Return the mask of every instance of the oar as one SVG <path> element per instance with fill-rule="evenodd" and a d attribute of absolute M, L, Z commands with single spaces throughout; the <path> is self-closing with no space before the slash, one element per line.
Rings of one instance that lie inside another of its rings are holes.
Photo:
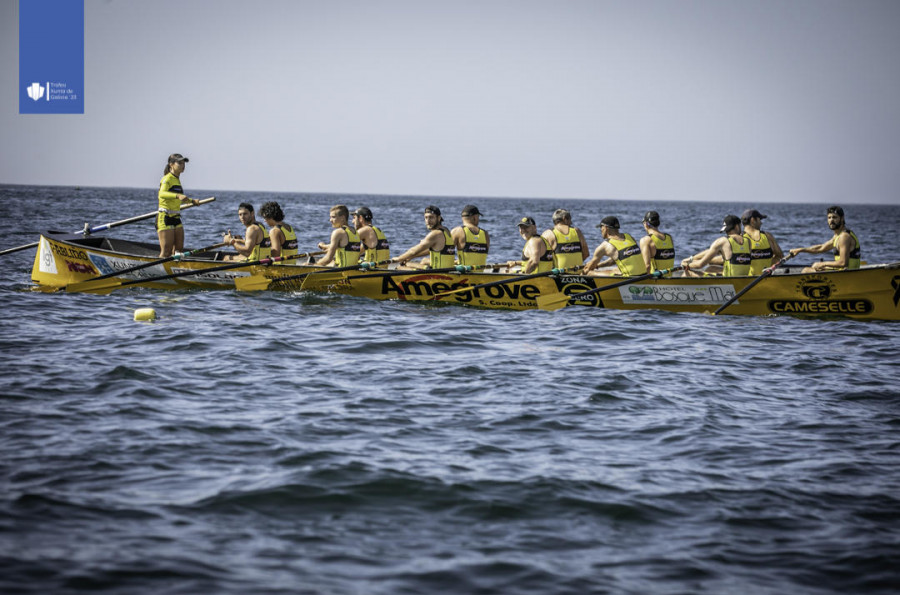
<path fill-rule="evenodd" d="M 70 284 L 65 287 L 66 292 L 84 292 L 107 293 L 118 288 L 189 276 L 234 269 L 243 268 L 256 265 L 268 265 L 279 262 L 320 254 L 323 252 L 313 252 L 293 255 L 285 257 L 272 257 L 251 261 L 246 261 L 213 267 L 187 271 L 142 279 L 126 280 L 118 280 L 110 279 L 99 281 L 90 280 L 79 283 Z"/>
<path fill-rule="evenodd" d="M 428 274 L 435 273 L 449 273 L 453 272 L 460 273 L 468 273 L 478 269 L 500 267 L 505 267 L 507 263 L 492 263 L 494 264 L 474 265 L 456 265 L 452 267 L 433 269 L 396 269 L 366 274 L 348 276 L 346 273 L 341 276 L 352 280 L 370 278 L 374 278 L 387 276 L 408 275 Z"/>
<path fill-rule="evenodd" d="M 271 278 L 260 275 L 252 275 L 248 277 L 235 278 L 235 285 L 237 290 L 244 291 L 255 291 L 266 290 L 271 284 L 300 279 L 304 279 L 304 284 L 307 277 L 311 275 L 318 277 L 322 275 L 355 269 L 368 270 L 373 267 L 382 264 L 387 264 L 391 260 L 385 260 L 377 263 L 363 262 L 355 265 L 324 270 L 309 271 L 304 273 L 280 277 Z"/>
<path fill-rule="evenodd" d="M 229 245 L 223 242 L 198 249 L 176 253 L 171 256 L 165 258 L 152 261 L 120 270 L 115 271 L 92 278 L 89 281 L 93 282 L 112 277 L 117 277 L 135 271 L 172 261 L 177 261 L 192 255 L 198 254 Z"/>
<path fill-rule="evenodd" d="M 74 234 L 82 233 L 88 235 L 116 227 L 158 216 L 158 210 L 153 212 L 123 220 L 92 227 L 90 227 L 86 222 L 84 228 L 71 232 Z M 11 253 L 39 246 L 39 242 L 32 243 L 0 251 L 0 256 Z M 199 200 L 197 205 L 187 205 L 181 208 L 183 210 L 211 202 L 216 200 L 215 197 Z"/>
<path fill-rule="evenodd" d="M 565 269 L 560 269 L 554 268 L 549 271 L 527 275 L 514 277 L 507 279 L 499 280 L 481 284 L 459 288 L 457 289 L 435 294 L 434 299 L 438 299 L 452 294 L 469 292 L 484 288 L 490 287 L 542 277 L 558 275 L 562 274 L 582 268 L 583 264 Z"/>
<path fill-rule="evenodd" d="M 618 282 L 596 288 L 580 293 L 569 295 L 558 292 L 553 294 L 542 296 L 538 296 L 536 301 L 539 308 L 543 310 L 557 310 L 566 306 L 570 300 L 580 298 L 652 278 L 658 278 L 668 274 L 682 269 L 682 265 L 677 265 L 670 269 L 660 270 L 634 277 L 630 277 Z"/>
<path fill-rule="evenodd" d="M 769 267 L 763 270 L 761 274 L 717 309 L 713 313 L 713 315 L 718 315 L 753 287 L 765 278 L 771 275 L 777 267 L 794 256 L 793 254 L 789 253 L 780 260 Z"/>

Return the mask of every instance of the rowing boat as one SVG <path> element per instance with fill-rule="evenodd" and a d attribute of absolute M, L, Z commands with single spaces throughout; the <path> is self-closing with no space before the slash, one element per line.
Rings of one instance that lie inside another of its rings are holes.
<path fill-rule="evenodd" d="M 434 301 L 495 309 L 525 310 L 538 308 L 538 296 L 573 295 L 608 286 L 617 285 L 568 302 L 572 306 L 632 310 L 656 309 L 679 312 L 713 312 L 747 287 L 757 277 L 678 277 L 649 279 L 623 284 L 623 277 L 564 274 L 519 280 L 520 275 L 498 272 L 460 273 L 431 273 L 427 271 L 395 272 L 387 274 L 352 273 L 339 280 L 310 276 L 303 288 L 307 290 L 331 292 L 379 300 Z M 724 314 L 751 315 L 843 316 L 862 319 L 900 320 L 900 261 L 890 264 L 865 266 L 861 269 L 804 274 L 799 266 L 776 269 L 775 274 L 761 280 L 727 307 Z M 466 292 L 447 293 L 464 287 L 484 284 L 499 280 L 508 282 Z"/>
<path fill-rule="evenodd" d="M 221 268 L 225 252 L 211 251 L 115 275 L 119 271 L 158 260 L 158 245 L 111 238 L 46 232 L 41 236 L 31 276 L 40 290 L 56 290 L 104 275 L 139 282 L 140 286 L 158 289 L 235 289 L 235 279 L 256 275 L 269 278 L 296 277 L 289 281 L 272 284 L 271 289 L 329 292 L 379 300 L 428 301 L 496 309 L 519 310 L 537 309 L 539 296 L 569 296 L 599 289 L 589 295 L 568 300 L 564 305 L 599 308 L 633 310 L 657 309 L 680 312 L 712 312 L 745 290 L 723 313 L 741 315 L 843 316 L 860 319 L 900 320 L 900 262 L 865 266 L 857 270 L 800 273 L 800 266 L 783 266 L 761 281 L 754 277 L 666 277 L 622 283 L 623 278 L 563 273 L 536 278 L 500 269 L 487 269 L 479 272 L 389 271 L 349 271 L 329 274 L 329 268 L 310 265 L 250 266 L 226 270 L 202 271 Z M 190 271 L 197 271 L 187 277 L 156 278 Z M 488 283 L 492 285 L 463 292 L 457 290 Z"/>
<path fill-rule="evenodd" d="M 41 234 L 32 270 L 32 279 L 39 290 L 54 291 L 91 280 L 101 276 L 109 276 L 122 281 L 137 281 L 143 287 L 159 289 L 235 289 L 235 278 L 250 276 L 252 267 L 205 271 L 211 269 L 221 269 L 226 253 L 221 251 L 209 251 L 171 260 L 132 270 L 139 266 L 159 260 L 159 245 L 99 236 L 89 236 L 48 231 Z M 298 265 L 284 266 L 294 272 L 324 267 L 313 267 Z M 185 275 L 171 278 L 159 279 L 171 275 Z"/>

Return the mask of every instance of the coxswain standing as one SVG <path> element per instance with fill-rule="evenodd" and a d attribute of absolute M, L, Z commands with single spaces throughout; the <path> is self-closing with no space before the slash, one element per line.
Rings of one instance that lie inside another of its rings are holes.
<path fill-rule="evenodd" d="M 184 230 L 180 215 L 181 205 L 187 203 L 198 205 L 199 201 L 184 195 L 180 178 L 189 159 L 180 154 L 176 153 L 169 156 L 164 171 L 164 175 L 161 179 L 158 194 L 158 213 L 156 221 L 156 226 L 160 247 L 160 259 L 172 256 L 174 252 L 184 252 Z"/>

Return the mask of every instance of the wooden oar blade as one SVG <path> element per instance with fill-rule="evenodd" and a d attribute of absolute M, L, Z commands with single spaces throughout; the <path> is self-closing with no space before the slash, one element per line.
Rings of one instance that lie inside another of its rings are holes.
<path fill-rule="evenodd" d="M 570 296 L 560 293 L 551 294 L 538 296 L 536 300 L 538 308 L 542 310 L 554 311 L 566 307 L 571 299 Z"/>
<path fill-rule="evenodd" d="M 273 279 L 259 275 L 249 275 L 251 276 L 235 277 L 234 281 L 236 289 L 240 291 L 262 291 L 268 289 Z"/>
<path fill-rule="evenodd" d="M 122 280 L 109 278 L 102 280 L 91 280 L 75 283 L 71 283 L 65 286 L 64 290 L 68 293 L 84 293 L 107 294 L 122 286 Z"/>

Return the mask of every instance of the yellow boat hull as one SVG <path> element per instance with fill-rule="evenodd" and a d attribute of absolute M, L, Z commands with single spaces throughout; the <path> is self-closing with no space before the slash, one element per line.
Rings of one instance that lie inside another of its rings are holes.
<path fill-rule="evenodd" d="M 537 308 L 537 297 L 544 295 L 571 295 L 620 282 L 624 278 L 565 275 L 516 280 L 520 275 L 497 273 L 435 273 L 411 271 L 407 274 L 395 274 L 376 277 L 366 273 L 351 274 L 345 280 L 317 283 L 313 277 L 303 287 L 308 290 L 327 291 L 379 300 L 432 301 L 498 309 L 524 310 Z M 760 281 L 726 309 L 722 314 L 755 315 L 846 316 L 863 319 L 900 320 L 900 263 L 877 265 L 856 270 L 809 274 L 781 271 Z M 645 280 L 599 292 L 577 300 L 571 300 L 568 305 L 613 309 L 638 310 L 656 309 L 680 312 L 712 312 L 746 287 L 755 277 L 712 277 L 684 278 L 680 277 Z M 441 297 L 441 293 L 502 279 L 513 279 L 509 283 Z"/>
<path fill-rule="evenodd" d="M 76 236 L 48 232 L 41 235 L 32 270 L 32 280 L 39 290 L 56 291 L 72 284 L 88 281 L 99 276 L 159 260 L 158 245 L 102 237 Z M 115 276 L 113 280 L 138 281 L 141 287 L 160 289 L 235 289 L 235 278 L 250 276 L 257 269 L 264 270 L 268 268 L 288 269 L 293 273 L 301 272 L 314 268 L 323 268 L 298 265 L 278 265 L 274 267 L 249 266 L 235 269 L 203 272 L 229 263 L 222 259 L 226 253 L 210 251 L 199 255 L 163 263 Z M 148 279 L 190 271 L 198 272 L 189 276 L 151 281 Z"/>

